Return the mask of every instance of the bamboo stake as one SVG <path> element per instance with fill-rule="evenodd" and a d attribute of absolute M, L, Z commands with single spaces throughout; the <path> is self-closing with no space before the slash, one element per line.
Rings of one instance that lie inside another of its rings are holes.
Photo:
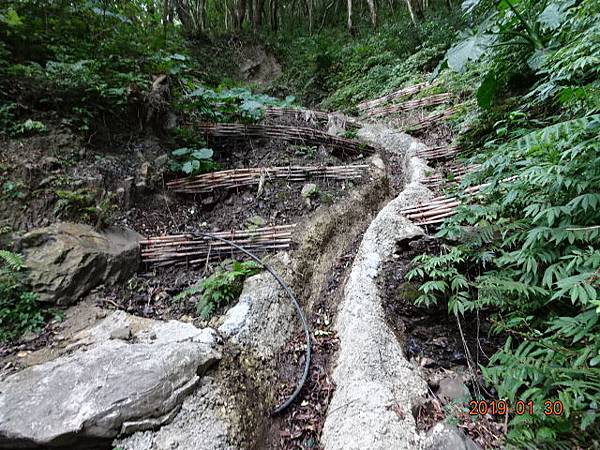
<path fill-rule="evenodd" d="M 454 115 L 458 111 L 458 107 L 452 107 L 440 112 L 429 116 L 421 120 L 415 124 L 409 125 L 406 127 L 407 131 L 419 131 L 426 128 L 430 126 L 434 123 L 440 120 L 446 119 Z"/>

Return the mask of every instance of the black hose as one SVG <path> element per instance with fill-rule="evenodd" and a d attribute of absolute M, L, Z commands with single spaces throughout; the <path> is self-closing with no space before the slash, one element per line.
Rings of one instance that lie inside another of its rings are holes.
<path fill-rule="evenodd" d="M 277 415 L 289 407 L 295 400 L 305 384 L 309 371 L 311 359 L 311 345 L 310 330 L 304 313 L 301 307 L 290 288 L 272 268 L 272 267 L 261 260 L 256 256 L 247 250 L 237 244 L 226 239 L 203 232 L 199 232 L 195 233 L 205 237 L 223 242 L 235 248 L 251 258 L 258 263 L 274 277 L 279 284 L 285 291 L 293 304 L 300 319 L 304 330 L 306 342 L 306 352 L 304 369 L 302 374 L 293 393 L 289 396 L 287 400 L 282 403 L 271 412 L 271 416 Z"/>

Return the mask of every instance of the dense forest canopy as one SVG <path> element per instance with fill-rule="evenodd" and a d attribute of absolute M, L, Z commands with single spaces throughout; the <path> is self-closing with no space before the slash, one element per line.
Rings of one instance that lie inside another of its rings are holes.
<path fill-rule="evenodd" d="M 511 414 L 484 422 L 495 430 L 485 444 L 490 448 L 598 448 L 600 441 L 600 4 L 597 0 L 343 0 L 53 0 L 0 1 L 0 133 L 5 149 L 17 149 L 21 142 L 66 129 L 102 162 L 106 151 L 131 159 L 136 145 L 152 136 L 169 159 L 163 175 L 170 179 L 219 171 L 227 161 L 218 148 L 210 148 L 198 124 L 261 124 L 270 108 L 309 108 L 341 112 L 355 120 L 374 121 L 397 127 L 436 147 L 461 148 L 455 162 L 468 170 L 454 174 L 446 160 L 438 194 L 455 201 L 427 231 L 438 243 L 415 257 L 405 278 L 414 286 L 416 307 L 448 309 L 448 321 L 486 318 L 499 345 L 489 357 L 472 365 L 481 399 L 561 404 L 562 413 Z M 32 168 L 22 166 L 6 150 L 0 161 L 2 209 L 26 211 L 43 195 L 54 219 L 89 223 L 99 228 L 112 224 L 115 209 L 108 186 L 32 187 Z M 56 312 L 43 305 L 25 279 L 27 267 L 13 248 L 13 234 L 30 230 L 7 220 L 0 227 L 0 299 L 0 342 L 18 342 L 24 333 L 41 330 Z M 257 272 L 257 267 L 236 265 L 234 270 L 220 269 L 205 280 L 202 313 L 213 313 L 223 297 L 229 303 L 240 293 L 242 279 Z M 94 158 L 84 150 L 56 163 L 63 168 L 89 164 Z M 465 426 L 466 405 L 455 415 L 474 437 L 482 428 Z M 319 152 L 314 145 L 295 149 L 309 159 Z M 356 130 L 348 129 L 337 137 L 356 140 Z M 389 95 L 370 110 L 363 102 Z M 309 195 L 325 204 L 328 197 L 313 190 Z M 412 93 L 393 98 L 400 88 Z"/>

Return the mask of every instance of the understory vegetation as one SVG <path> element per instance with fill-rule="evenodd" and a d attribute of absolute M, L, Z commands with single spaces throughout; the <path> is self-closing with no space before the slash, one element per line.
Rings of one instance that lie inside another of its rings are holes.
<path fill-rule="evenodd" d="M 224 261 L 217 270 L 199 284 L 191 287 L 183 291 L 176 296 L 174 300 L 184 300 L 193 296 L 197 296 L 196 305 L 196 311 L 203 319 L 209 319 L 215 312 L 220 307 L 226 306 L 240 296 L 245 279 L 262 271 L 262 266 L 254 261 L 242 261 Z"/>
<path fill-rule="evenodd" d="M 458 213 L 444 223 L 437 235 L 446 242 L 439 254 L 417 256 L 410 277 L 422 280 L 418 304 L 426 305 L 447 302 L 450 314 L 461 315 L 475 310 L 491 315 L 496 332 L 507 337 L 506 343 L 483 369 L 486 381 L 495 388 L 497 397 L 513 404 L 519 400 L 535 402 L 534 416 L 513 416 L 509 424 L 508 442 L 521 448 L 591 448 L 598 443 L 600 384 L 600 200 L 600 95 L 598 75 L 600 64 L 599 4 L 594 1 L 504 1 L 498 2 L 465 2 L 470 16 L 477 18 L 474 29 L 447 53 L 444 65 L 461 72 L 464 80 L 478 86 L 474 93 L 482 110 L 469 124 L 469 131 L 460 138 L 473 152 L 468 164 L 479 164 L 456 191 L 460 195 L 467 187 L 485 184 L 476 196 L 466 196 Z M 564 415 L 548 414 L 543 405 L 547 400 L 564 406 Z"/>
<path fill-rule="evenodd" d="M 25 269 L 23 259 L 17 254 L 4 250 L 0 250 L 0 343 L 12 340 L 29 331 L 36 331 L 44 324 L 44 317 L 37 303 L 37 297 L 25 287 L 24 278 Z"/>

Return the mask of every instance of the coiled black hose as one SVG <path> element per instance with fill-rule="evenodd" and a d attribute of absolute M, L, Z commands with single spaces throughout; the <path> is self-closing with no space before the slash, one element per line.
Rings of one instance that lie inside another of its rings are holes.
<path fill-rule="evenodd" d="M 204 237 L 220 241 L 240 251 L 252 259 L 259 264 L 272 275 L 279 284 L 285 291 L 287 295 L 290 299 L 301 321 L 304 330 L 306 342 L 306 351 L 305 362 L 303 372 L 293 393 L 282 403 L 271 412 L 271 416 L 277 415 L 287 409 L 297 398 L 305 383 L 309 373 L 311 358 L 311 342 L 309 326 L 304 313 L 301 307 L 290 288 L 272 268 L 271 266 L 262 261 L 256 256 L 247 250 L 237 244 L 226 239 L 203 232 L 198 232 L 197 234 Z"/>

